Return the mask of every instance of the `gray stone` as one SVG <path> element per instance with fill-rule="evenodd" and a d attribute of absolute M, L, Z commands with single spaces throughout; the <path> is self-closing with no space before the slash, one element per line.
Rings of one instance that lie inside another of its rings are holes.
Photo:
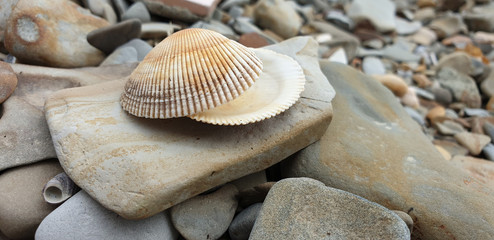
<path fill-rule="evenodd" d="M 0 170 L 12 167 L 31 163 L 50 158 L 56 158 L 56 154 L 54 149 L 53 144 L 43 112 L 43 106 L 48 95 L 60 89 L 89 85 L 106 81 L 128 75 L 132 71 L 135 66 L 129 65 L 96 68 L 62 69 L 42 67 L 18 64 L 11 65 L 19 80 L 18 85 L 12 96 L 3 103 L 3 115 L 0 119 L 0 159 Z"/>
<path fill-rule="evenodd" d="M 145 4 L 141 2 L 137 2 L 133 4 L 122 14 L 121 19 L 122 21 L 132 19 L 138 19 L 143 23 L 151 21 L 151 17 L 149 12 Z"/>
<path fill-rule="evenodd" d="M 477 108 L 481 107 L 481 97 L 475 81 L 470 77 L 461 73 L 450 67 L 443 67 L 437 74 L 437 81 L 444 87 L 450 90 L 453 94 L 454 100 L 464 103 L 469 107 L 473 108 Z"/>
<path fill-rule="evenodd" d="M 426 124 L 424 116 L 423 116 L 418 112 L 414 109 L 410 107 L 405 106 L 404 108 L 405 110 L 413 120 L 415 120 L 419 125 L 424 126 Z"/>
<path fill-rule="evenodd" d="M 5 0 L 3 1 L 2 2 L 2 6 L 0 9 L 0 43 L 3 43 L 4 39 L 4 33 L 11 13 L 13 9 L 19 0 Z"/>
<path fill-rule="evenodd" d="M 297 35 L 302 25 L 302 21 L 301 17 L 297 14 L 294 8 L 287 1 L 281 0 L 260 0 L 256 5 L 254 11 L 254 15 L 256 23 L 261 27 L 271 30 L 285 39 L 293 37 Z"/>
<path fill-rule="evenodd" d="M 298 37 L 270 47 L 269 49 L 288 55 L 300 64 L 307 80 L 299 101 L 282 114 L 261 122 L 242 126 L 228 127 L 205 124 L 186 118 L 156 120 L 135 117 L 123 111 L 120 104 L 120 98 L 127 79 L 122 79 L 94 86 L 64 90 L 52 95 L 45 105 L 47 120 L 58 157 L 70 177 L 100 203 L 109 209 L 129 219 L 138 219 L 150 216 L 209 189 L 254 172 L 262 170 L 280 161 L 318 139 L 331 120 L 331 100 L 334 95 L 333 89 L 319 70 L 316 55 L 317 45 L 311 37 Z M 142 164 L 141 159 L 146 159 L 146 164 Z"/>
<path fill-rule="evenodd" d="M 275 184 L 268 194 L 253 228 L 249 240 L 264 239 L 363 239 L 367 238 L 384 239 L 410 239 L 410 233 L 405 223 L 396 214 L 382 206 L 345 191 L 327 187 L 321 182 L 307 178 L 295 178 L 291 179 L 284 179 Z"/>
<path fill-rule="evenodd" d="M 314 21 L 310 23 L 310 26 L 314 28 L 318 31 L 324 33 L 329 33 L 332 37 L 331 41 L 325 44 L 332 48 L 343 47 L 348 59 L 352 59 L 356 56 L 358 47 L 360 44 L 359 40 L 354 36 L 336 27 L 331 24 L 321 21 Z"/>
<path fill-rule="evenodd" d="M 10 169 L 4 172 L 0 176 L 0 210 L 0 231 L 4 233 L 9 239 L 32 239 L 38 226 L 41 222 L 50 212 L 54 210 L 57 206 L 46 203 L 42 195 L 43 186 L 52 178 L 63 170 L 57 160 L 47 160 L 34 164 Z"/>
<path fill-rule="evenodd" d="M 470 57 L 467 53 L 461 52 L 456 52 L 449 54 L 441 58 L 438 63 L 433 69 L 437 71 L 439 71 L 444 67 L 449 67 L 453 68 L 457 71 L 462 73 L 466 75 L 470 75 L 473 71 L 473 67 L 471 63 Z"/>
<path fill-rule="evenodd" d="M 142 61 L 147 54 L 151 51 L 153 47 L 146 42 L 140 39 L 134 39 L 130 41 L 119 47 L 122 48 L 129 47 L 133 47 L 137 52 L 137 57 L 138 61 Z"/>
<path fill-rule="evenodd" d="M 136 49 L 132 47 L 128 46 L 124 47 L 122 47 L 117 49 L 104 60 L 100 65 L 101 66 L 119 64 L 129 63 L 138 62 L 138 54 Z"/>
<path fill-rule="evenodd" d="M 488 97 L 490 97 L 494 96 L 494 72 L 493 70 L 494 68 L 491 68 L 491 70 L 486 79 L 484 79 L 480 85 L 480 90 L 481 88 L 482 93 Z"/>
<path fill-rule="evenodd" d="M 414 231 L 413 230 L 413 218 L 412 220 L 411 216 L 404 212 L 403 211 L 393 210 L 393 212 L 401 218 L 406 224 L 410 232 Z"/>
<path fill-rule="evenodd" d="M 418 62 L 421 58 L 420 56 L 416 55 L 409 51 L 404 49 L 398 45 L 396 44 L 392 44 L 394 45 L 389 45 L 382 49 L 382 56 L 389 59 L 400 62 Z"/>
<path fill-rule="evenodd" d="M 362 64 L 362 68 L 363 72 L 369 75 L 376 74 L 382 75 L 386 73 L 386 69 L 385 69 L 384 65 L 380 59 L 376 57 L 369 56 L 364 58 Z"/>
<path fill-rule="evenodd" d="M 235 214 L 238 203 L 236 196 L 238 192 L 237 188 L 231 184 L 227 184 L 218 190 L 210 194 L 197 196 L 172 207 L 171 210 L 171 220 L 173 224 L 183 237 L 191 240 L 206 239 L 217 239 L 223 235 L 227 230 Z"/>
<path fill-rule="evenodd" d="M 494 144 L 490 143 L 489 143 L 483 148 L 482 152 L 487 159 L 491 161 L 494 161 Z"/>
<path fill-rule="evenodd" d="M 236 215 L 228 229 L 229 235 L 232 240 L 245 240 L 249 239 L 250 234 L 262 206 L 262 203 L 257 203 L 250 206 L 243 210 L 237 215 Z"/>
<path fill-rule="evenodd" d="M 16 88 L 18 83 L 18 79 L 10 65 L 10 64 L 4 62 L 0 62 L 0 104 L 4 102 L 13 93 Z"/>
<path fill-rule="evenodd" d="M 455 138 L 459 144 L 460 144 L 469 150 L 470 154 L 475 155 L 479 155 L 484 147 L 489 143 L 491 142 L 491 138 L 485 135 L 467 132 L 462 132 L 454 135 Z"/>
<path fill-rule="evenodd" d="M 438 84 L 435 86 L 433 86 L 429 88 L 427 88 L 427 91 L 431 92 L 434 96 L 434 98 L 437 102 L 446 106 L 448 106 L 453 100 L 453 96 L 451 92 L 451 91 L 442 87 Z"/>
<path fill-rule="evenodd" d="M 91 32 L 87 36 L 87 41 L 93 46 L 97 48 L 107 54 L 111 53 L 118 47 L 126 43 L 130 40 L 139 37 L 141 33 L 141 24 L 140 20 L 136 19 L 129 20 L 123 21 L 122 22 L 102 28 L 97 29 Z"/>
<path fill-rule="evenodd" d="M 473 31 L 477 31 L 494 32 L 494 19 L 491 17 L 494 13 L 494 3 L 489 3 L 491 4 L 480 6 L 474 7 L 471 11 L 464 14 L 463 18 L 469 30 Z"/>
<path fill-rule="evenodd" d="M 283 162 L 281 171 L 287 176 L 303 176 L 317 179 L 330 186 L 356 194 L 378 203 L 390 209 L 407 212 L 415 221 L 414 238 L 431 239 L 489 239 L 494 235 L 494 211 L 491 207 L 494 203 L 494 190 L 447 163 L 414 121 L 409 117 L 392 94 L 380 84 L 347 66 L 320 61 L 321 68 L 338 93 L 332 102 L 334 107 L 334 117 L 325 135 L 318 141 Z"/>
<path fill-rule="evenodd" d="M 408 35 L 413 34 L 419 30 L 422 26 L 421 22 L 417 21 L 410 22 L 404 19 L 397 17 L 396 18 L 396 32 L 401 35 Z"/>
<path fill-rule="evenodd" d="M 140 39 L 141 38 L 163 39 L 168 36 L 169 36 L 175 32 L 175 30 L 179 30 L 182 28 L 178 25 L 170 23 L 154 22 L 149 22 L 147 23 L 143 23 L 142 26 Z"/>
<path fill-rule="evenodd" d="M 341 11 L 337 10 L 329 10 L 325 16 L 326 20 L 332 24 L 333 24 L 338 27 L 346 30 L 349 31 L 353 28 L 354 24 L 352 20 L 345 14 Z"/>
<path fill-rule="evenodd" d="M 226 25 L 219 21 L 214 20 L 210 20 L 210 22 L 208 23 L 201 21 L 197 22 L 190 26 L 190 28 L 197 28 L 206 29 L 210 30 L 215 31 L 231 39 L 237 39 L 238 41 L 238 35 L 227 25 Z"/>
<path fill-rule="evenodd" d="M 227 11 L 232 7 L 237 6 L 244 6 L 250 3 L 250 0 L 225 0 L 227 1 L 223 1 L 219 6 L 220 9 Z"/>
<path fill-rule="evenodd" d="M 458 123 L 451 120 L 445 120 L 441 122 L 435 122 L 433 125 L 438 131 L 440 134 L 445 135 L 454 135 L 461 132 L 464 132 L 465 130 L 462 125 Z"/>
<path fill-rule="evenodd" d="M 151 240 L 158 239 L 174 240 L 178 238 L 178 234 L 171 224 L 167 212 L 159 213 L 152 217 L 140 220 L 127 220 L 106 209 L 95 201 L 85 192 L 81 190 L 80 192 L 70 198 L 44 219 L 39 226 L 34 237 L 38 240 L 47 240 L 58 239 L 62 240 L 77 239 L 83 240 L 96 239 L 106 239 L 110 240 L 115 239 L 147 239 Z"/>
<path fill-rule="evenodd" d="M 113 4 L 118 15 L 121 18 L 124 13 L 128 8 L 129 7 L 127 1 L 125 0 L 112 0 Z"/>
<path fill-rule="evenodd" d="M 235 19 L 236 18 L 241 17 L 244 13 L 245 12 L 244 8 L 243 8 L 239 6 L 235 6 L 231 7 L 229 11 L 228 12 L 228 13 L 231 17 Z"/>
<path fill-rule="evenodd" d="M 466 115 L 469 116 L 487 117 L 491 116 L 490 112 L 484 109 L 478 108 L 464 108 L 463 110 Z"/>
<path fill-rule="evenodd" d="M 111 5 L 111 1 L 101 0 L 83 0 L 84 4 L 93 14 L 101 17 L 107 20 L 110 24 L 114 24 L 117 23 L 117 18 L 116 14 Z"/>
<path fill-rule="evenodd" d="M 104 58 L 104 54 L 100 51 L 89 44 L 86 40 L 86 35 L 93 30 L 109 25 L 107 21 L 90 14 L 88 10 L 82 8 L 71 1 L 61 0 L 40 0 L 36 1 L 20 0 L 12 12 L 5 33 L 5 40 L 4 45 L 8 51 L 22 62 L 35 65 L 70 68 L 98 65 Z"/>
<path fill-rule="evenodd" d="M 270 43 L 268 44 L 275 44 L 279 42 L 275 39 L 271 37 L 266 34 L 255 25 L 252 23 L 246 18 L 241 17 L 236 19 L 235 20 L 232 27 L 237 32 L 241 34 L 245 34 L 254 32 L 258 34 L 264 38 Z"/>
<path fill-rule="evenodd" d="M 259 184 L 250 188 L 244 189 L 239 192 L 239 206 L 243 208 L 245 208 L 253 204 L 258 203 L 262 203 L 271 188 L 275 183 L 276 182 L 264 182 L 266 183 Z"/>
<path fill-rule="evenodd" d="M 490 123 L 491 122 L 486 121 L 483 126 L 483 129 L 487 136 L 488 135 L 491 139 L 491 141 L 492 139 L 494 144 L 494 124 Z"/>
<path fill-rule="evenodd" d="M 440 38 L 444 38 L 452 36 L 461 32 L 467 33 L 467 28 L 460 15 L 449 14 L 435 19 L 427 26 L 432 30 L 436 31 L 438 37 Z"/>
<path fill-rule="evenodd" d="M 166 4 L 160 1 L 148 0 L 132 0 L 135 2 L 140 1 L 144 2 L 147 8 L 151 13 L 167 18 L 192 23 L 200 20 L 203 18 L 195 14 L 188 9 L 178 6 L 174 6 Z M 178 2 L 180 1 L 175 1 Z"/>
<path fill-rule="evenodd" d="M 43 111 L 33 106 L 18 96 L 11 96 L 7 101 L 3 103 L 3 109 L 4 113 L 0 120 L 0 150 L 2 153 L 0 157 L 0 169 L 4 169 L 34 162 L 49 158 L 55 158 L 56 156 L 46 122 Z"/>
<path fill-rule="evenodd" d="M 347 14 L 353 21 L 357 23 L 363 20 L 369 20 L 379 32 L 387 32 L 392 31 L 396 29 L 395 15 L 396 7 L 394 2 L 389 0 L 376 0 L 372 1 L 362 0 L 354 0 L 351 4 L 347 9 Z"/>

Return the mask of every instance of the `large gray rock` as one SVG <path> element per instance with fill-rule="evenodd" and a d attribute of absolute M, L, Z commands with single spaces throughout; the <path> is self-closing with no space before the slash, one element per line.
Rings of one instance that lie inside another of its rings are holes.
<path fill-rule="evenodd" d="M 210 125 L 183 118 L 156 120 L 135 117 L 124 112 L 120 105 L 120 98 L 127 79 L 122 79 L 90 87 L 68 89 L 54 93 L 45 105 L 47 120 L 58 157 L 70 177 L 82 188 L 104 206 L 126 218 L 137 219 L 148 217 L 209 189 L 254 172 L 262 170 L 278 162 L 320 138 L 331 119 L 331 101 L 334 91 L 318 68 L 318 64 L 316 56 L 317 46 L 312 38 L 303 37 L 292 39 L 271 47 L 272 50 L 287 54 L 299 62 L 303 69 L 307 80 L 299 101 L 289 109 L 276 117 L 249 125 L 229 127 Z"/>
<path fill-rule="evenodd" d="M 11 65 L 18 78 L 18 85 L 12 96 L 3 103 L 3 115 L 0 119 L 0 159 L 0 170 L 12 167 L 30 163 L 50 158 L 55 158 L 56 155 L 44 114 L 43 106 L 48 95 L 60 89 L 89 85 L 104 82 L 127 75 L 135 68 L 136 64 L 120 65 L 108 67 L 69 69 L 63 69 L 33 66 L 18 64 Z"/>
<path fill-rule="evenodd" d="M 313 179 L 305 178 L 283 179 L 275 184 L 268 194 L 253 228 L 249 239 L 253 240 L 264 239 L 370 239 L 410 239 L 410 233 L 404 221 L 394 213 L 382 206 L 345 191 L 327 187 L 323 183 Z"/>
<path fill-rule="evenodd" d="M 335 115 L 330 126 L 320 141 L 311 145 L 288 160 L 283 162 L 282 171 L 288 176 L 303 176 L 317 179 L 330 186 L 356 194 L 394 210 L 399 210 L 409 213 L 415 223 L 413 234 L 416 238 L 429 239 L 490 239 L 494 237 L 494 211 L 491 207 L 494 203 L 494 190 L 472 178 L 460 170 L 449 165 L 422 132 L 419 126 L 406 113 L 391 92 L 362 74 L 346 66 L 320 61 L 321 68 L 338 93 L 333 101 Z"/>
<path fill-rule="evenodd" d="M 173 240 L 178 238 L 178 234 L 169 219 L 167 212 L 163 212 L 149 218 L 140 220 L 127 220 L 104 208 L 95 201 L 84 191 L 80 191 L 65 202 L 43 220 L 36 231 L 35 238 L 38 240 L 51 240 L 56 239 L 63 240 L 78 239 L 82 240 L 99 239 L 116 240 L 147 239 L 151 240 L 158 239 Z"/>
<path fill-rule="evenodd" d="M 207 240 L 220 238 L 227 230 L 234 216 L 238 203 L 236 196 L 238 192 L 237 188 L 232 184 L 228 184 L 212 193 L 211 193 L 194 197 L 172 207 L 170 212 L 171 216 L 171 220 L 173 224 L 183 237 L 189 240 L 196 240 L 203 239 Z"/>
<path fill-rule="evenodd" d="M 57 160 L 48 160 L 41 162 L 7 170 L 0 175 L 0 231 L 4 233 L 9 239 L 26 239 L 33 238 L 35 232 L 38 226 L 45 217 L 58 206 L 46 203 L 42 195 L 42 190 L 45 184 L 52 178 L 63 170 Z"/>
<path fill-rule="evenodd" d="M 90 14 L 87 10 L 82 8 L 71 1 L 59 0 L 40 0 L 36 1 L 20 0 L 12 12 L 5 31 L 5 46 L 9 52 L 23 62 L 36 65 L 71 68 L 97 65 L 104 59 L 104 54 L 100 51 L 89 44 L 86 40 L 86 35 L 91 31 L 108 25 L 108 22 L 100 18 Z"/>

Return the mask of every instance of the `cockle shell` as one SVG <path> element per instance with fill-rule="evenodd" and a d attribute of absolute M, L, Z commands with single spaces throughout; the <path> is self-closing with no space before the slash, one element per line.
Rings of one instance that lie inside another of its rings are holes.
<path fill-rule="evenodd" d="M 262 63 L 252 50 L 213 31 L 195 28 L 180 31 L 166 38 L 149 53 L 130 76 L 121 99 L 121 104 L 124 109 L 134 116 L 159 119 L 187 116 L 219 106 L 236 98 L 254 84 L 262 71 Z"/>
<path fill-rule="evenodd" d="M 304 89 L 305 81 L 305 75 L 300 65 L 290 57 L 267 49 L 254 49 L 257 56 L 262 60 L 264 67 L 263 71 L 255 84 L 239 97 L 218 107 L 195 114 L 189 117 L 198 121 L 219 125 L 242 125 L 256 122 L 273 117 L 283 112 L 293 105 L 299 98 Z"/>

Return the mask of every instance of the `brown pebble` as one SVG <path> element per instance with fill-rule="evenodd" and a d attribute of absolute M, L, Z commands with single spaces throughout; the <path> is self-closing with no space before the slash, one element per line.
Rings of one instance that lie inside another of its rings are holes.
<path fill-rule="evenodd" d="M 406 94 L 408 90 L 408 86 L 404 80 L 400 77 L 396 75 L 392 74 L 385 74 L 381 75 L 371 75 L 376 79 L 393 92 L 395 96 L 401 97 L 405 95 Z"/>
<path fill-rule="evenodd" d="M 424 88 L 428 87 L 432 85 L 432 83 L 429 79 L 425 74 L 414 74 L 412 77 L 413 81 L 415 81 L 420 88 Z"/>
<path fill-rule="evenodd" d="M 253 48 L 258 48 L 263 47 L 269 45 L 269 43 L 265 38 L 258 34 L 254 32 L 250 33 L 249 33 L 241 35 L 239 39 L 239 43 L 243 44 L 245 46 Z"/>
<path fill-rule="evenodd" d="M 429 110 L 426 116 L 426 118 L 433 122 L 435 118 L 442 117 L 444 117 L 446 115 L 446 111 L 444 107 L 442 106 L 437 106 Z"/>
<path fill-rule="evenodd" d="M 436 5 L 436 0 L 418 0 L 417 2 L 417 6 L 420 8 L 431 7 L 435 7 Z"/>
<path fill-rule="evenodd" d="M 490 111 L 494 111 L 494 96 L 491 96 L 491 97 L 486 106 L 486 110 Z"/>
<path fill-rule="evenodd" d="M 18 80 L 16 75 L 10 65 L 10 64 L 4 62 L 0 62 L 0 104 L 4 102 L 14 91 L 17 85 Z"/>

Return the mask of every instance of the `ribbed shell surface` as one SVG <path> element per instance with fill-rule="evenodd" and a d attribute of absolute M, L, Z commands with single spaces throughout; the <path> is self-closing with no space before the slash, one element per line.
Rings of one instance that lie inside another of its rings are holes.
<path fill-rule="evenodd" d="M 262 63 L 252 50 L 213 31 L 201 29 L 187 29 L 178 32 L 166 38 L 160 43 L 147 55 L 130 76 L 121 99 L 121 106 L 131 114 L 140 117 L 165 119 L 186 116 L 213 108 L 236 98 L 251 86 L 258 79 L 262 69 Z"/>

